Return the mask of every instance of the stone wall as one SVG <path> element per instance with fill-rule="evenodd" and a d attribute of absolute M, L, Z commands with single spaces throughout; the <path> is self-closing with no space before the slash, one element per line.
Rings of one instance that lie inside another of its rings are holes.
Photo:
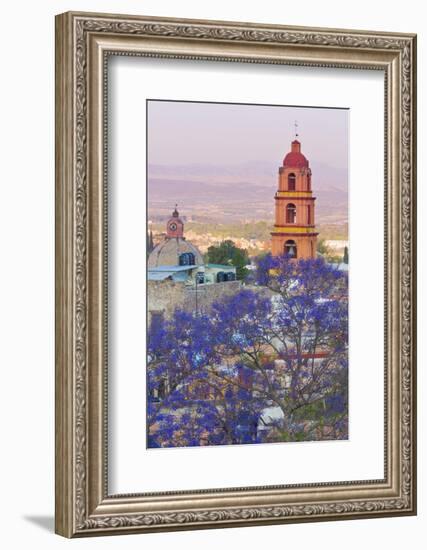
<path fill-rule="evenodd" d="M 156 312 L 163 313 L 166 318 L 170 318 L 175 308 L 179 307 L 191 311 L 197 311 L 202 312 L 208 310 L 211 304 L 222 296 L 232 295 L 240 290 L 242 286 L 240 281 L 231 281 L 219 283 L 202 285 L 197 285 L 197 291 L 195 286 L 186 286 L 184 283 L 171 281 L 148 281 L 148 322 L 151 322 L 151 313 Z"/>

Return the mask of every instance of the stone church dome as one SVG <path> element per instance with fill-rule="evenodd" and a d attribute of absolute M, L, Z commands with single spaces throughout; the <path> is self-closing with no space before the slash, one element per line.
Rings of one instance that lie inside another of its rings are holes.
<path fill-rule="evenodd" d="M 191 265 L 203 265 L 204 263 L 203 258 L 199 250 L 191 243 L 182 237 L 174 237 L 170 238 L 166 237 L 164 241 L 158 244 L 151 252 L 148 259 L 148 268 L 152 268 L 162 266 L 169 266 L 187 265 L 182 263 L 183 259 L 183 254 L 188 253 L 192 254 L 194 257 L 194 263 Z"/>
<path fill-rule="evenodd" d="M 148 268 L 153 268 L 162 266 L 195 265 L 204 265 L 203 258 L 199 250 L 191 242 L 187 241 L 183 235 L 184 231 L 184 224 L 180 218 L 176 205 L 171 218 L 167 221 L 166 228 L 166 234 L 165 239 L 154 248 L 150 254 L 148 260 Z"/>

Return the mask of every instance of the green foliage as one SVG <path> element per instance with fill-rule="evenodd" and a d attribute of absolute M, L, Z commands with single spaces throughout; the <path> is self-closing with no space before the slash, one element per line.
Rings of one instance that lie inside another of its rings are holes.
<path fill-rule="evenodd" d="M 147 246 L 146 250 L 147 254 L 147 258 L 154 248 L 154 246 L 153 233 L 151 229 L 147 234 Z"/>
<path fill-rule="evenodd" d="M 342 257 L 337 255 L 326 245 L 325 240 L 326 239 L 319 239 L 317 243 L 317 252 L 324 257 L 325 260 L 332 263 L 341 263 L 342 259 Z"/>
<path fill-rule="evenodd" d="M 241 280 L 245 278 L 249 272 L 245 266 L 249 264 L 249 257 L 247 251 L 236 246 L 232 240 L 225 240 L 218 246 L 209 246 L 207 254 L 208 262 L 210 263 L 226 265 L 232 265 L 236 267 L 236 273 L 237 279 Z"/>
<path fill-rule="evenodd" d="M 346 264 L 350 263 L 349 262 L 348 248 L 347 245 L 344 249 L 343 259 L 343 263 Z"/>
<path fill-rule="evenodd" d="M 317 244 L 317 252 L 321 254 L 322 255 L 326 255 L 329 253 L 329 249 L 325 243 L 325 239 L 318 239 Z"/>
<path fill-rule="evenodd" d="M 271 242 L 272 221 L 264 220 L 245 222 L 240 221 L 232 223 L 218 223 L 208 221 L 191 221 L 185 223 L 185 231 L 194 233 L 201 238 L 205 237 L 212 242 L 212 238 L 219 242 L 229 240 L 246 239 L 251 243 L 247 245 L 248 250 L 251 255 L 256 255 L 267 248 L 269 251 Z M 331 223 L 316 224 L 317 230 L 320 234 L 320 241 L 331 240 L 347 240 L 348 236 L 348 223 L 333 224 Z M 164 232 L 164 222 L 154 222 L 151 227 L 158 234 Z M 343 261 L 341 256 L 339 262 Z M 207 253 L 205 258 L 207 262 Z"/>

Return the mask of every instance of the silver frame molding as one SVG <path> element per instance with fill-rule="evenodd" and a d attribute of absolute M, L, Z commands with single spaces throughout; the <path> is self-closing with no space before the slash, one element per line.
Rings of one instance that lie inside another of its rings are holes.
<path fill-rule="evenodd" d="M 253 525 L 407 515 L 416 514 L 416 258 L 416 35 L 409 34 L 289 27 L 229 22 L 186 20 L 70 12 L 56 16 L 56 511 L 56 533 L 67 537 Z M 310 484 L 109 496 L 107 484 L 106 305 L 106 145 L 107 59 L 112 55 L 132 55 L 232 62 L 290 64 L 305 66 L 382 70 L 385 76 L 385 232 L 386 330 L 385 399 L 385 479 L 358 482 Z"/>

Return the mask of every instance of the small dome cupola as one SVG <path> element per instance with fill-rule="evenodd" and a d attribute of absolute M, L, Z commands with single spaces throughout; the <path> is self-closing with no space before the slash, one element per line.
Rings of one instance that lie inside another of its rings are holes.
<path fill-rule="evenodd" d="M 308 168 L 309 164 L 307 159 L 301 152 L 301 144 L 296 138 L 291 144 L 291 151 L 284 156 L 283 165 L 284 167 L 293 168 Z"/>
<path fill-rule="evenodd" d="M 167 224 L 166 231 L 167 238 L 183 238 L 184 229 L 184 225 L 182 221 L 179 217 L 179 213 L 177 209 L 177 205 L 175 205 L 175 209 L 172 213 L 172 217 L 168 220 Z"/>

